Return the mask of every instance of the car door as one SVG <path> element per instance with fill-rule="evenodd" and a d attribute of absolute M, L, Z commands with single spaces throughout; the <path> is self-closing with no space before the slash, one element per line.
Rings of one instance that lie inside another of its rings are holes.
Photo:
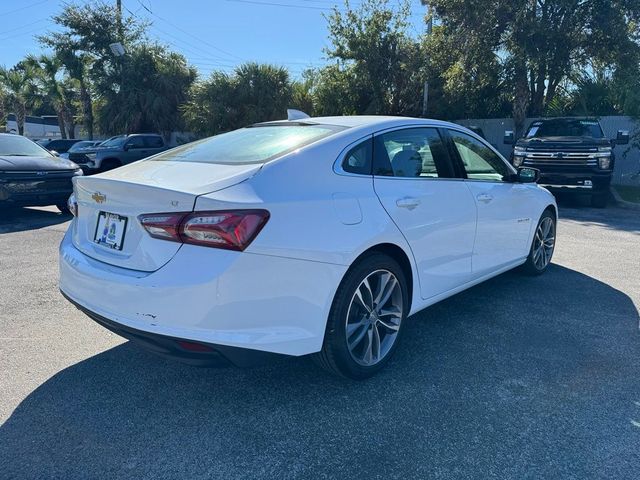
<path fill-rule="evenodd" d="M 144 140 L 143 136 L 131 136 L 125 145 L 124 159 L 123 163 L 125 164 L 133 162 L 139 160 L 148 156 L 147 148 Z"/>
<path fill-rule="evenodd" d="M 411 127 L 384 132 L 374 136 L 374 188 L 382 204 L 410 245 L 418 269 L 421 296 L 426 299 L 444 293 L 469 281 L 471 277 L 471 262 L 476 224 L 476 207 L 470 192 L 462 179 L 457 178 L 448 150 L 437 128 L 421 127 Z"/>
<path fill-rule="evenodd" d="M 477 208 L 477 225 L 472 264 L 474 278 L 483 276 L 526 256 L 528 252 L 528 240 L 531 226 L 535 221 L 531 216 L 531 206 L 535 200 L 535 186 L 515 183 L 512 178 L 516 172 L 500 155 L 487 144 L 478 138 L 459 130 L 446 129 L 452 153 L 463 169 L 466 184 L 474 198 Z"/>

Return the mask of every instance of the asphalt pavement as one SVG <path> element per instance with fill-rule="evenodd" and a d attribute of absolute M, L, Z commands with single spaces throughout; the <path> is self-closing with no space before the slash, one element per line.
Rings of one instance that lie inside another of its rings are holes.
<path fill-rule="evenodd" d="M 57 248 L 70 219 L 51 208 L 0 212 L 0 479 L 159 478 L 257 478 L 628 479 L 640 477 L 640 213 L 615 207 L 597 211 L 579 202 L 562 202 L 555 261 L 545 276 L 533 278 L 512 271 L 442 302 L 410 318 L 398 353 L 382 374 L 361 383 L 328 376 L 306 358 L 292 358 L 254 369 L 201 369 L 158 358 L 98 326 L 62 298 L 57 289 Z"/>

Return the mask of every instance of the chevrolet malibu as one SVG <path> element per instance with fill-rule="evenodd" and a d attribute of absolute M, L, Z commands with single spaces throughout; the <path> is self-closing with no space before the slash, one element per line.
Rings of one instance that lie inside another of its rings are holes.
<path fill-rule="evenodd" d="M 515 169 L 480 136 L 455 124 L 423 119 L 359 116 L 312 118 L 262 123 L 186 145 L 106 173 L 75 179 L 70 208 L 76 214 L 60 246 L 60 288 L 65 297 L 99 324 L 162 355 L 180 358 L 194 364 L 251 364 L 273 355 L 312 355 L 327 370 L 354 379 L 368 378 L 383 367 L 397 348 L 407 316 L 496 275 L 516 267 L 536 276 L 547 269 L 554 251 L 557 211 L 553 196 L 535 183 L 539 172 L 530 168 Z"/>

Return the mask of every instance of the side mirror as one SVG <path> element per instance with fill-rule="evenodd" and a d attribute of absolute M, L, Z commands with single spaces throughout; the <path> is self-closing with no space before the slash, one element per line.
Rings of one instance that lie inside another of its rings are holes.
<path fill-rule="evenodd" d="M 54 150 L 50 150 L 50 153 L 55 156 L 58 157 L 60 157 L 60 153 Z"/>
<path fill-rule="evenodd" d="M 513 145 L 515 142 L 515 136 L 513 131 L 506 131 L 505 130 L 504 135 L 503 143 L 507 145 Z"/>
<path fill-rule="evenodd" d="M 629 143 L 630 135 L 629 136 L 629 131 L 622 130 L 618 130 L 617 135 L 615 142 L 616 145 L 625 145 Z"/>
<path fill-rule="evenodd" d="M 517 181 L 520 183 L 537 183 L 540 178 L 540 172 L 538 169 L 529 167 L 519 167 L 517 174 Z"/>
<path fill-rule="evenodd" d="M 123 146 L 123 150 L 126 151 L 130 150 L 131 146 L 130 144 L 126 144 Z"/>

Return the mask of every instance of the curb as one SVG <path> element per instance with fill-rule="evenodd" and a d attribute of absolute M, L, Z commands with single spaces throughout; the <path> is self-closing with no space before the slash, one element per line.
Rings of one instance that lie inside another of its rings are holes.
<path fill-rule="evenodd" d="M 610 191 L 618 206 L 628 209 L 633 210 L 640 211 L 640 204 L 624 200 L 619 194 L 614 187 L 610 187 Z"/>

